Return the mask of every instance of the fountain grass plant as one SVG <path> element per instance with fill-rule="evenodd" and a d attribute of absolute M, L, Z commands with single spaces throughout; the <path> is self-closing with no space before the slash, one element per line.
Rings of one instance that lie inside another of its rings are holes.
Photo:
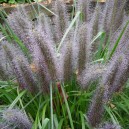
<path fill-rule="evenodd" d="M 73 10 L 75 17 L 72 14 L 72 19 L 67 11 L 66 6 L 63 2 L 56 0 L 58 1 L 53 2 L 52 8 L 55 15 L 51 18 L 41 13 L 36 13 L 36 19 L 33 21 L 26 12 L 26 10 L 21 5 L 18 9 L 8 16 L 4 26 L 1 25 L 2 34 L 0 34 L 0 53 L 3 54 L 3 59 L 0 60 L 1 74 L 0 72 L 2 88 L 0 88 L 2 104 L 1 108 L 9 108 L 13 116 L 13 112 L 17 105 L 24 112 L 20 112 L 22 118 L 16 117 L 16 126 L 14 121 L 10 123 L 15 127 L 19 128 L 28 127 L 28 126 L 17 122 L 20 118 L 22 121 L 23 115 L 28 119 L 29 127 L 31 122 L 33 122 L 32 129 L 44 128 L 51 129 L 64 129 L 68 128 L 75 129 L 95 128 L 102 129 L 112 128 L 117 129 L 121 128 L 120 125 L 125 128 L 129 125 L 124 123 L 127 121 L 119 115 L 122 111 L 117 108 L 117 106 L 122 108 L 123 112 L 127 112 L 128 107 L 127 100 L 128 96 L 124 96 L 123 99 L 126 105 L 120 106 L 122 101 L 118 99 L 122 97 L 119 93 L 128 80 L 129 63 L 128 46 L 128 29 L 129 19 L 124 10 L 126 0 L 108 0 L 103 7 L 98 2 L 94 10 L 90 6 L 90 1 L 79 0 L 76 4 L 76 10 Z M 5 122 L 9 120 L 4 111 L 3 116 Z M 29 119 L 23 114 L 27 112 Z M 3 122 L 0 126 L 6 126 Z M 117 104 L 117 99 L 121 103 Z M 5 16 L 1 13 L 2 17 Z"/>

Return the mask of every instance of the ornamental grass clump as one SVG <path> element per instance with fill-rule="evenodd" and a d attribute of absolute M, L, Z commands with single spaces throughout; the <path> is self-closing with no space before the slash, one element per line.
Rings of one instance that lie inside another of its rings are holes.
<path fill-rule="evenodd" d="M 90 86 L 90 84 L 96 81 L 99 82 L 87 113 L 87 119 L 89 123 L 92 127 L 97 127 L 101 122 L 102 117 L 104 113 L 104 107 L 107 103 L 112 97 L 114 93 L 120 91 L 128 79 L 129 64 L 128 43 L 128 33 L 129 29 L 128 24 L 129 24 L 128 19 L 129 19 L 124 10 L 126 0 L 108 0 L 103 7 L 98 2 L 95 9 L 91 9 L 90 0 L 85 1 L 81 0 L 77 1 L 77 5 L 74 20 L 72 25 L 71 22 L 70 16 L 67 11 L 66 6 L 62 1 L 56 0 L 52 6 L 55 15 L 50 18 L 44 14 L 39 14 L 34 22 L 32 20 L 23 7 L 19 7 L 17 10 L 8 16 L 7 21 L 10 27 L 22 44 L 17 43 L 17 40 L 12 40 L 11 44 L 8 40 L 3 39 L 0 47 L 0 53 L 4 52 L 4 56 L 7 61 L 6 63 L 13 72 L 10 78 L 15 77 L 19 85 L 22 89 L 26 89 L 34 93 L 41 91 L 45 94 L 45 93 L 49 93 L 49 86 L 51 82 L 55 82 L 66 83 L 70 82 L 72 78 L 76 76 L 79 84 L 81 88 L 86 89 Z M 102 35 L 98 36 L 99 32 L 103 32 L 105 36 L 103 41 L 101 58 L 111 59 L 101 63 L 95 63 L 94 58 L 98 47 L 101 41 L 101 36 Z M 5 69 L 0 65 L 2 72 L 3 76 L 7 74 L 2 69 Z M 82 19 L 79 19 L 79 17 L 81 15 Z M 27 53 L 23 51 L 27 49 Z M 2 64 L 2 60 L 0 63 Z"/>
<path fill-rule="evenodd" d="M 58 15 L 54 16 L 51 19 L 43 14 L 39 15 L 36 21 L 33 22 L 23 7 L 20 7 L 14 12 L 8 16 L 7 21 L 10 27 L 24 45 L 24 49 L 26 47 L 29 52 L 29 58 L 28 60 L 27 55 L 20 50 L 20 46 L 14 41 L 10 44 L 3 40 L 2 42 L 1 49 L 3 49 L 6 57 L 21 88 L 26 89 L 33 91 L 42 90 L 44 93 L 49 91 L 49 85 L 51 81 L 53 82 L 57 81 L 64 82 L 69 82 L 72 78 L 76 70 L 80 73 L 85 69 L 85 65 L 89 62 L 91 48 L 90 41 L 90 34 L 88 30 L 89 28 L 87 23 L 81 24 L 83 25 L 78 24 L 74 29 L 74 27 L 69 31 L 62 44 L 60 44 L 65 33 L 69 25 L 70 21 L 69 14 L 67 13 L 66 6 L 63 2 L 59 1 L 55 1 L 53 5 L 53 10 L 55 10 Z M 32 64 L 35 68 L 35 70 L 31 69 Z M 14 49 L 16 52 L 15 54 Z"/>

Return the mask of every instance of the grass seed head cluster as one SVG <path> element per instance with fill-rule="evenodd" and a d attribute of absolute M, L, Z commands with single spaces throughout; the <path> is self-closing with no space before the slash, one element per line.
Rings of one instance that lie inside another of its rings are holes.
<path fill-rule="evenodd" d="M 4 39 L 1 41 L 0 50 L 2 54 L 4 50 L 4 58 L 2 61 L 0 58 L 0 75 L 1 79 L 6 79 L 5 67 L 3 66 L 3 62 L 7 65 L 9 65 L 11 70 L 16 78 L 19 85 L 22 89 L 27 89 L 33 93 L 37 92 L 41 90 L 44 94 L 45 93 L 49 92 L 49 88 L 50 82 L 60 81 L 66 83 L 70 81 L 77 71 L 77 80 L 80 85 L 83 89 L 87 89 L 90 84 L 91 83 L 99 79 L 99 86 L 97 87 L 87 114 L 89 124 L 95 128 L 101 121 L 102 115 L 104 111 L 104 106 L 112 97 L 113 93 L 120 91 L 120 90 L 127 81 L 129 76 L 129 54 L 128 50 L 129 46 L 128 39 L 128 34 L 129 29 L 128 22 L 128 17 L 124 10 L 126 0 L 109 0 L 103 5 L 97 3 L 95 9 L 91 9 L 91 1 L 78 0 L 76 9 L 75 14 L 80 10 L 82 18 L 81 20 L 78 18 L 75 25 L 70 29 L 62 43 L 62 40 L 70 24 L 70 15 L 67 10 L 66 5 L 62 1 L 56 0 L 52 6 L 53 10 L 56 15 L 49 17 L 44 14 L 40 14 L 35 21 L 32 21 L 29 15 L 28 15 L 23 7 L 18 8 L 17 10 L 8 16 L 7 21 L 13 31 L 22 42 L 29 52 L 29 58 L 21 49 L 19 45 L 15 41 L 11 43 Z M 92 43 L 93 39 L 100 31 L 105 33 L 105 37 L 103 41 L 103 50 L 107 50 L 110 57 L 109 62 L 105 64 L 99 63 L 93 63 L 93 56 L 96 51 L 97 46 L 100 42 L 99 38 Z M 106 129 L 109 127 L 114 127 L 113 125 L 107 124 L 103 127 Z M 4 36 L 0 34 L 1 38 Z M 121 35 L 124 30 L 123 36 Z M 120 35 L 122 37 L 119 39 Z M 116 42 L 119 41 L 119 44 Z M 117 48 L 114 47 L 117 45 Z"/>

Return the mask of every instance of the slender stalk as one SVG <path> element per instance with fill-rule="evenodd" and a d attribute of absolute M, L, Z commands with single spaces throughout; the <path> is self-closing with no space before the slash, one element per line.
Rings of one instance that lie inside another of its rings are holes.
<path fill-rule="evenodd" d="M 71 129 L 75 129 L 74 128 L 73 122 L 70 110 L 67 99 L 64 89 L 61 84 L 61 88 L 63 95 L 64 101 L 67 109 L 68 115 L 70 121 Z M 63 85 L 64 87 L 64 84 Z"/>
<path fill-rule="evenodd" d="M 109 58 L 110 60 L 113 55 L 118 45 L 119 44 L 122 37 L 123 36 L 126 29 L 129 24 L 129 22 L 128 20 L 125 26 L 120 34 L 120 35 L 117 40 L 109 56 Z"/>
<path fill-rule="evenodd" d="M 64 35 L 63 34 L 63 38 L 62 38 L 60 43 L 57 49 L 57 53 L 59 53 L 61 47 L 67 35 L 73 26 L 77 19 L 80 15 L 81 12 L 79 10 L 76 14 L 76 15 L 67 29 Z"/>
<path fill-rule="evenodd" d="M 52 81 L 50 84 L 50 104 L 51 116 L 51 129 L 54 129 L 53 118 L 53 108 L 52 95 Z"/>

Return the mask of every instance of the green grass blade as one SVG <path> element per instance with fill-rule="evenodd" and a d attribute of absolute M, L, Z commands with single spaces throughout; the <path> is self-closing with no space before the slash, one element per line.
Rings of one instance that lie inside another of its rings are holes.
<path fill-rule="evenodd" d="M 53 107 L 52 94 L 52 82 L 50 85 L 50 108 L 51 112 L 50 110 L 51 114 L 51 129 L 54 129 L 53 118 Z"/>
<path fill-rule="evenodd" d="M 110 60 L 113 55 L 122 37 L 123 36 L 126 29 L 129 23 L 129 21 L 128 21 L 120 34 L 120 35 L 117 40 L 109 56 L 109 58 Z"/>
<path fill-rule="evenodd" d="M 4 37 L 0 38 L 0 42 L 7 37 L 5 35 Z"/>
<path fill-rule="evenodd" d="M 79 10 L 76 14 L 76 15 L 70 24 L 63 36 L 63 38 L 62 38 L 60 43 L 57 49 L 57 53 L 59 53 L 61 47 L 67 35 L 73 26 L 77 19 L 80 15 L 81 12 Z"/>
<path fill-rule="evenodd" d="M 31 100 L 24 106 L 24 109 L 32 103 L 41 93 L 40 91 L 37 95 L 33 96 Z"/>
<path fill-rule="evenodd" d="M 82 129 L 85 129 L 85 121 L 83 113 L 80 111 L 79 112 L 81 119 Z"/>
<path fill-rule="evenodd" d="M 9 42 L 11 42 L 11 39 L 8 35 L 4 27 L 0 24 L 0 27 L 1 31 L 6 37 Z"/>
<path fill-rule="evenodd" d="M 65 104 L 67 109 L 68 115 L 70 121 L 71 129 L 75 129 L 74 128 L 73 122 L 70 110 L 67 99 L 66 98 L 65 92 L 63 86 L 65 85 L 62 86 L 61 84 L 61 88 L 63 95 Z"/>
<path fill-rule="evenodd" d="M 116 117 L 109 107 L 105 106 L 105 108 L 111 118 L 113 123 L 115 124 L 119 124 L 119 123 Z"/>
<path fill-rule="evenodd" d="M 105 33 L 101 31 L 93 38 L 93 39 L 90 44 L 92 44 L 100 37 Z"/>
<path fill-rule="evenodd" d="M 25 114 L 27 113 L 25 112 L 23 103 L 21 98 L 20 96 L 19 101 L 21 106 Z M 17 88 L 17 93 L 19 97 L 20 91 L 19 93 L 19 88 Z"/>
<path fill-rule="evenodd" d="M 25 90 L 20 93 L 18 95 L 15 99 L 11 104 L 9 107 L 11 110 L 21 98 L 26 92 Z"/>
<path fill-rule="evenodd" d="M 46 129 L 47 125 L 48 124 L 50 120 L 47 118 L 46 117 L 43 121 L 42 125 L 43 125 L 41 129 Z"/>
<path fill-rule="evenodd" d="M 62 127 L 64 120 L 64 118 L 62 118 L 59 123 L 58 125 L 58 129 L 62 129 L 64 127 Z"/>
<path fill-rule="evenodd" d="M 54 125 L 56 129 L 58 128 L 58 121 L 57 116 L 58 115 L 54 114 Z"/>
<path fill-rule="evenodd" d="M 36 118 L 33 125 L 32 129 L 38 129 L 39 126 L 41 129 L 41 124 L 38 123 L 40 123 L 39 116 L 40 112 L 39 114 L 39 108 L 36 115 Z"/>
<path fill-rule="evenodd" d="M 48 103 L 46 103 L 43 108 L 42 113 L 42 124 L 43 126 L 43 122 L 45 118 L 46 108 L 47 110 Z"/>
<path fill-rule="evenodd" d="M 55 16 L 58 16 L 56 14 L 46 7 L 42 4 L 40 3 L 36 3 L 39 5 L 43 8 L 50 13 Z"/>

